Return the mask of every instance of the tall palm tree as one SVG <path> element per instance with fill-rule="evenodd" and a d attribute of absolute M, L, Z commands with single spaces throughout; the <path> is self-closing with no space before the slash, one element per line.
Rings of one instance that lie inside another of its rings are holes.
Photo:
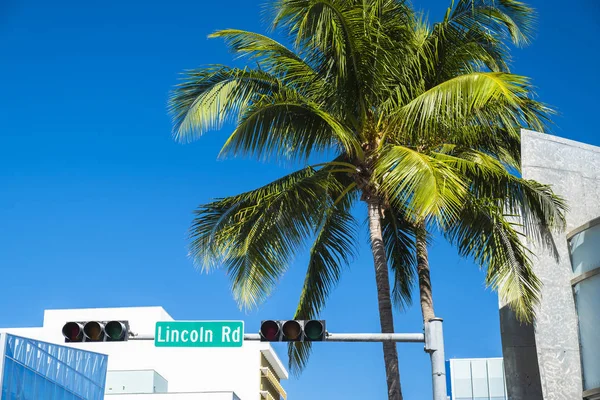
<path fill-rule="evenodd" d="M 426 153 L 432 150 L 448 156 L 462 158 L 450 161 L 467 177 L 469 196 L 458 213 L 441 224 L 428 224 L 426 218 L 417 220 L 412 224 L 415 244 L 421 308 L 424 324 L 435 317 L 428 261 L 427 242 L 431 232 L 438 232 L 457 247 L 461 256 L 473 258 L 479 265 L 487 267 L 486 284 L 500 290 L 503 300 L 509 302 L 521 320 L 531 321 L 539 294 L 540 282 L 531 270 L 530 256 L 523 239 L 536 241 L 558 258 L 551 232 L 564 229 L 565 202 L 547 186 L 513 177 L 508 171 L 520 172 L 520 128 L 528 125 L 543 132 L 551 110 L 542 104 L 531 101 L 531 89 L 527 78 L 513 76 L 511 91 L 520 95 L 536 118 L 531 118 L 511 102 L 506 103 L 491 101 L 485 105 L 472 104 L 470 110 L 448 97 L 453 91 L 447 87 L 451 82 L 462 86 L 467 78 L 482 79 L 482 71 L 497 72 L 485 74 L 486 80 L 509 74 L 510 55 L 505 40 L 509 37 L 513 44 L 519 46 L 529 44 L 536 13 L 524 3 L 512 0 L 492 1 L 460 0 L 447 9 L 444 20 L 430 28 L 425 24 L 417 22 L 416 37 L 417 49 L 413 54 L 419 59 L 407 64 L 417 68 L 413 73 L 424 81 L 424 94 L 447 96 L 438 103 L 427 104 L 439 106 L 430 116 L 415 114 L 411 127 L 419 141 L 419 151 Z M 491 170 L 472 170 L 465 162 L 494 164 Z M 476 88 L 467 83 L 456 94 L 475 102 L 475 96 L 465 97 L 465 93 Z M 498 167 L 505 170 L 501 174 L 489 173 Z M 515 285 L 511 279 L 521 279 L 521 284 Z M 406 122 L 397 120 L 400 125 Z"/>
<path fill-rule="evenodd" d="M 307 240 L 312 243 L 307 271 L 295 319 L 317 318 L 329 294 L 356 250 L 357 223 L 351 212 L 358 200 L 366 204 L 382 332 L 393 332 L 392 299 L 401 306 L 411 303 L 411 290 L 418 271 L 424 320 L 434 317 L 427 258 L 427 237 L 436 229 L 450 239 L 464 255 L 470 255 L 487 268 L 487 280 L 523 316 L 529 316 L 538 295 L 538 284 L 519 239 L 520 227 L 507 217 L 508 212 L 526 217 L 524 227 L 548 241 L 548 230 L 560 223 L 562 205 L 548 187 L 516 177 L 511 172 L 518 169 L 519 126 L 542 130 L 550 110 L 533 99 L 528 79 L 508 72 L 505 36 L 518 43 L 528 34 L 528 8 L 515 0 L 462 0 L 450 9 L 444 21 L 429 29 L 402 0 L 281 0 L 273 3 L 273 26 L 293 41 L 292 49 L 260 34 L 231 29 L 220 31 L 210 36 L 223 38 L 235 54 L 248 56 L 254 66 L 241 69 L 219 65 L 188 71 L 183 82 L 176 87 L 170 102 L 176 139 L 192 141 L 208 130 L 218 130 L 226 120 L 236 124 L 220 155 L 306 162 L 312 156 L 332 156 L 329 162 L 310 165 L 255 190 L 208 203 L 199 207 L 191 229 L 191 255 L 200 268 L 224 267 L 231 278 L 233 295 L 242 307 L 254 307 L 267 297 L 295 254 Z M 402 399 L 396 345 L 384 342 L 383 349 L 389 399 Z M 311 348 L 309 342 L 289 344 L 290 367 L 297 373 L 304 367 Z M 394 287 L 390 289 L 390 270 Z"/>

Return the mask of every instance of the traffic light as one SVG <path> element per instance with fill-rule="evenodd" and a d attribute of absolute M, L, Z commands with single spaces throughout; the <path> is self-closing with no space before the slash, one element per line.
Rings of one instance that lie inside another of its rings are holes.
<path fill-rule="evenodd" d="M 72 321 L 66 323 L 62 329 L 62 333 L 65 338 L 65 343 L 74 342 L 98 342 L 121 341 L 127 341 L 129 334 L 129 321 Z"/>
<path fill-rule="evenodd" d="M 285 341 L 289 342 L 308 341 L 324 341 L 326 336 L 325 320 L 266 320 L 261 322 L 260 335 L 260 340 L 264 342 L 274 342 Z"/>

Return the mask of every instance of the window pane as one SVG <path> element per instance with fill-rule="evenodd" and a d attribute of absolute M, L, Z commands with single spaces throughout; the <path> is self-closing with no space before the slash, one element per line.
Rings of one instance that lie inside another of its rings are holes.
<path fill-rule="evenodd" d="M 505 386 L 504 382 L 503 359 L 495 359 L 493 360 L 488 360 L 488 376 L 490 396 L 492 399 L 499 398 L 505 399 Z"/>
<path fill-rule="evenodd" d="M 52 390 L 51 386 L 47 384 L 47 382 L 45 378 L 39 375 L 37 377 L 36 398 L 37 399 L 52 399 L 53 394 L 51 390 L 48 394 L 48 389 Z"/>
<path fill-rule="evenodd" d="M 452 364 L 452 371 L 454 379 L 453 388 L 453 392 L 456 399 L 465 398 L 472 399 L 473 395 L 472 389 L 471 370 L 470 360 L 454 360 Z"/>
<path fill-rule="evenodd" d="M 600 225 L 596 225 L 572 237 L 569 243 L 573 270 L 576 276 L 580 274 L 598 267 L 600 267 L 600 251 L 597 250 L 600 246 Z"/>
<path fill-rule="evenodd" d="M 13 361 L 5 356 L 4 363 L 3 384 L 1 397 L 2 399 L 7 398 L 8 398 L 8 394 L 10 391 L 10 384 L 12 379 L 11 374 L 12 376 Z"/>
<path fill-rule="evenodd" d="M 579 327 L 582 357 L 583 377 L 584 390 L 596 389 L 600 387 L 600 275 L 595 275 L 576 284 L 574 288 L 576 304 L 579 321 Z"/>
<path fill-rule="evenodd" d="M 23 390 L 23 400 L 36 400 L 35 393 L 36 379 L 36 375 L 30 368 L 25 368 L 23 376 L 24 376 L 23 380 L 21 383 L 21 390 Z"/>
<path fill-rule="evenodd" d="M 471 370 L 473 382 L 473 395 L 476 400 L 479 400 L 480 398 L 484 398 L 488 400 L 488 389 L 487 366 L 487 360 L 483 359 L 484 360 L 473 360 L 471 363 Z"/>
<path fill-rule="evenodd" d="M 10 382 L 10 391 L 11 395 L 9 399 L 16 398 L 16 393 L 21 390 L 22 379 L 23 371 L 23 367 L 19 364 L 13 361 L 13 365 L 12 372 Z"/>
<path fill-rule="evenodd" d="M 55 385 L 54 397 L 53 400 L 65 400 L 65 395 L 66 391 L 61 387 L 60 387 L 57 385 Z"/>

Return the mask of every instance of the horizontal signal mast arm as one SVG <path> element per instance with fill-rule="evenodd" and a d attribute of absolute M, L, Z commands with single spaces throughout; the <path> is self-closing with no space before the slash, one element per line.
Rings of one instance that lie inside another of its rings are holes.
<path fill-rule="evenodd" d="M 337 333 L 339 334 L 331 333 L 327 333 L 325 341 L 332 342 L 421 342 L 425 342 L 424 334 L 418 333 Z M 253 341 L 260 341 L 260 334 L 244 334 L 244 340 Z"/>
<path fill-rule="evenodd" d="M 425 338 L 424 334 L 416 333 L 343 333 L 338 334 L 332 333 L 327 333 L 325 341 L 332 342 L 406 342 L 423 343 L 425 342 Z M 137 335 L 129 338 L 129 340 L 153 340 L 155 339 L 153 335 Z M 244 334 L 244 340 L 249 341 L 260 341 L 260 334 Z"/>

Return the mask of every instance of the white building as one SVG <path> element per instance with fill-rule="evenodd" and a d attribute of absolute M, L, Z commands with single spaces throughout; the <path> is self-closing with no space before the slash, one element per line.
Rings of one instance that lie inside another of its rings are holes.
<path fill-rule="evenodd" d="M 131 340 L 123 342 L 101 342 L 69 343 L 65 345 L 108 355 L 108 371 L 106 383 L 105 399 L 112 400 L 196 400 L 231 400 L 286 399 L 286 394 L 280 384 L 281 379 L 288 379 L 288 373 L 269 343 L 259 342 L 245 342 L 241 348 L 175 348 L 155 347 L 153 340 Z M 131 331 L 140 335 L 153 336 L 156 322 L 174 320 L 162 307 L 136 307 L 125 308 L 45 310 L 43 327 L 0 329 L 8 333 L 52 343 L 65 344 L 62 329 L 65 323 L 71 321 L 91 321 L 128 320 Z"/>

